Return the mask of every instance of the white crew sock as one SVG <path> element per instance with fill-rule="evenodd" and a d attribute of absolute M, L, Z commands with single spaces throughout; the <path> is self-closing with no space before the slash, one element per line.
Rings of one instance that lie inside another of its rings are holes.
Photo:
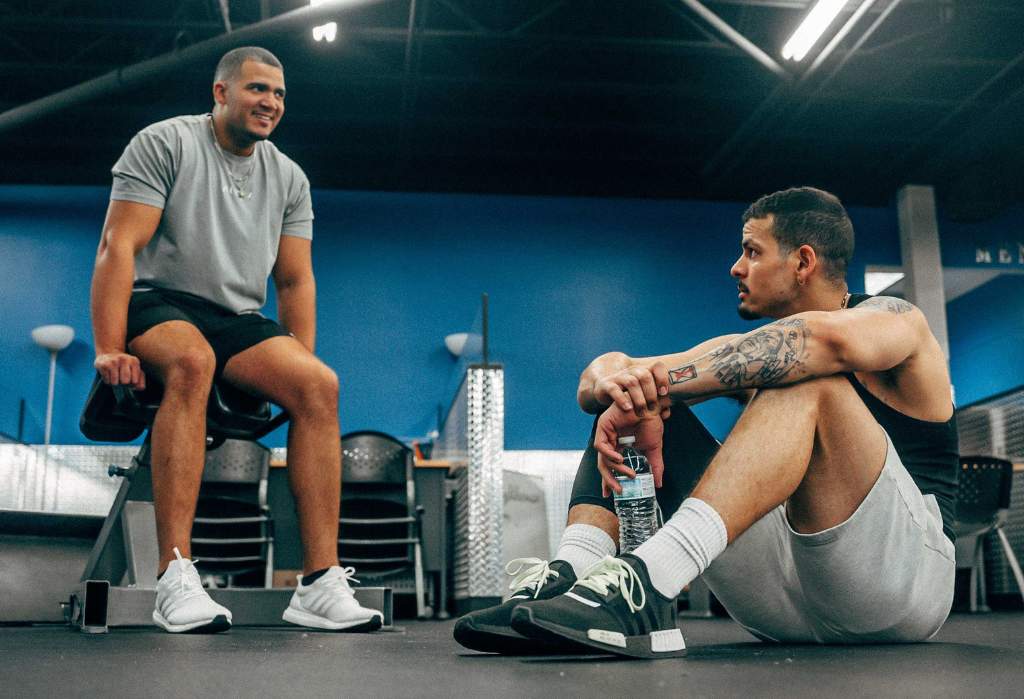
<path fill-rule="evenodd" d="M 554 558 L 568 562 L 579 579 L 588 568 L 607 556 L 614 556 L 617 548 L 616 544 L 608 534 L 599 527 L 587 524 L 576 523 L 568 526 L 564 531 Z"/>
<path fill-rule="evenodd" d="M 725 550 L 727 543 L 727 530 L 719 514 L 707 502 L 691 497 L 686 499 L 662 529 L 632 552 L 646 564 L 653 585 L 665 598 L 673 599 L 679 595 L 683 588 L 703 572 L 717 556 Z"/>

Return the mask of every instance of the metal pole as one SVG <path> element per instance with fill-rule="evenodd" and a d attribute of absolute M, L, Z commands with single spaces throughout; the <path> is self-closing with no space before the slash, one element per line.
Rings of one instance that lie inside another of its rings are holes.
<path fill-rule="evenodd" d="M 245 45 L 273 33 L 281 33 L 313 25 L 344 10 L 370 4 L 376 4 L 382 0 L 328 0 L 317 7 L 309 6 L 283 13 L 265 21 L 257 22 L 177 51 L 129 66 L 111 71 L 98 77 L 6 111 L 0 114 L 0 133 L 7 131 L 94 99 L 124 90 L 157 77 L 182 65 L 221 54 L 232 48 Z"/>
<path fill-rule="evenodd" d="M 51 429 L 55 379 L 55 374 L 57 354 L 56 350 L 51 350 L 50 357 L 47 403 L 44 434 L 44 445 L 48 451 L 51 435 Z"/>
<path fill-rule="evenodd" d="M 773 73 L 785 80 L 793 79 L 791 74 L 770 56 L 697 0 L 679 0 L 706 21 L 727 38 Z"/>
<path fill-rule="evenodd" d="M 488 364 L 489 327 L 488 322 L 488 293 L 482 293 L 482 343 L 483 365 L 486 368 Z"/>

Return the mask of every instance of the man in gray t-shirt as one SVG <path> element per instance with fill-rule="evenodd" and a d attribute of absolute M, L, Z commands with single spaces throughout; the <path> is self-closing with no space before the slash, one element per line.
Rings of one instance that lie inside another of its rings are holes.
<path fill-rule="evenodd" d="M 253 46 L 228 51 L 217 66 L 213 87 L 214 107 L 210 115 L 175 117 L 139 131 L 112 169 L 114 181 L 93 277 L 91 306 L 96 350 L 95 366 L 105 383 L 144 388 L 148 376 L 157 376 L 165 391 L 151 431 L 152 477 L 160 559 L 154 622 L 170 632 L 221 631 L 230 627 L 231 613 L 206 595 L 191 559 L 191 532 L 205 457 L 205 410 L 212 382 L 218 377 L 281 405 L 291 416 L 288 468 L 297 503 L 304 554 L 304 574 L 283 618 L 291 623 L 322 629 L 374 630 L 382 624 L 382 613 L 359 606 L 347 581 L 353 572 L 338 565 L 337 548 L 341 472 L 337 375 L 313 354 L 315 334 L 315 284 L 311 262 L 312 210 L 308 181 L 301 169 L 267 140 L 284 113 L 285 84 L 281 64 L 270 52 Z M 268 275 L 273 277 L 277 293 L 280 324 L 262 316 Z"/>

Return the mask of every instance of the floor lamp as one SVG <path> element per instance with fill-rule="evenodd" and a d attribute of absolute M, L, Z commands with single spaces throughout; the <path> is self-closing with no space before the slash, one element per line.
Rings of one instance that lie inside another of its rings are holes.
<path fill-rule="evenodd" d="M 56 363 L 58 353 L 67 347 L 72 341 L 74 337 L 74 329 L 66 325 L 43 325 L 32 330 L 31 335 L 34 342 L 50 352 L 50 359 L 47 403 L 44 434 L 43 491 L 39 499 L 40 507 L 45 496 L 45 488 L 48 477 L 48 457 L 51 435 Z M 59 473 L 55 489 L 54 504 L 56 508 L 56 489 L 59 484 Z"/>

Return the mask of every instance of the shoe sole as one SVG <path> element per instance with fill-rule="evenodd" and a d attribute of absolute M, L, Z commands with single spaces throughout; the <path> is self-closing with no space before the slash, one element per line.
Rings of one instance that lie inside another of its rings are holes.
<path fill-rule="evenodd" d="M 283 620 L 299 626 L 324 630 L 355 632 L 371 632 L 380 629 L 383 624 L 382 614 L 378 613 L 368 619 L 345 622 L 332 622 L 322 617 L 288 607 L 282 615 Z"/>
<path fill-rule="evenodd" d="M 181 624 L 177 625 L 169 623 L 159 612 L 154 611 L 152 617 L 154 623 L 166 631 L 170 633 L 212 634 L 226 631 L 231 628 L 231 621 L 226 615 L 218 615 L 209 620 L 204 620 L 187 624 Z"/>
<path fill-rule="evenodd" d="M 589 654 L 594 652 L 589 647 L 576 644 L 563 638 L 554 643 L 527 637 L 507 627 L 480 625 L 475 625 L 470 622 L 456 623 L 453 633 L 455 640 L 466 648 L 477 651 L 507 655 L 548 655 L 571 654 Z"/>
<path fill-rule="evenodd" d="M 594 651 L 634 658 L 653 659 L 686 657 L 686 647 L 678 650 L 660 651 L 652 651 L 652 638 L 650 634 L 639 636 L 628 636 L 624 637 L 625 647 L 605 643 L 592 639 L 584 632 L 548 621 L 534 618 L 532 610 L 527 607 L 520 607 L 513 611 L 511 622 L 513 628 L 525 636 L 549 643 L 557 642 L 558 640 L 567 641 L 585 646 Z"/>

